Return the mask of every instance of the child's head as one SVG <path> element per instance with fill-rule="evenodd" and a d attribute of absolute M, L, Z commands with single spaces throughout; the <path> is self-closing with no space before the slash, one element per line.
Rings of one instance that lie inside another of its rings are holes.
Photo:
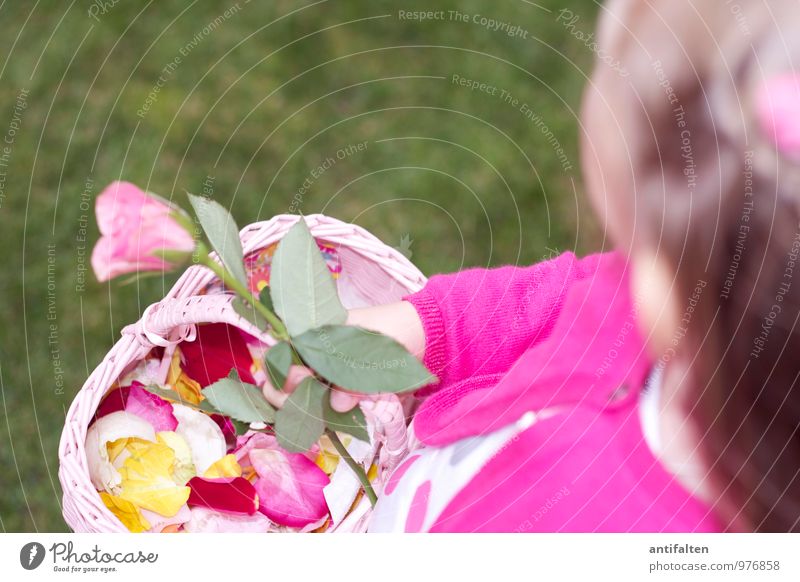
<path fill-rule="evenodd" d="M 763 0 L 720 2 L 708 0 L 614 0 L 602 8 L 598 47 L 620 61 L 621 67 L 611 68 L 599 59 L 585 96 L 583 112 L 583 161 L 587 188 L 615 246 L 632 258 L 634 289 L 642 303 L 641 319 L 659 366 L 681 361 L 690 372 L 679 390 L 680 401 L 699 434 L 711 484 L 723 501 L 717 508 L 728 523 L 742 523 L 751 529 L 785 531 L 800 529 L 800 257 L 800 161 L 798 151 L 800 120 L 800 11 L 796 0 Z"/>

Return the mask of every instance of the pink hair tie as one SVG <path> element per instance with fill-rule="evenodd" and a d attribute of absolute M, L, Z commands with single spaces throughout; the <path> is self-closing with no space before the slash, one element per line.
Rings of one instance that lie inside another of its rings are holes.
<path fill-rule="evenodd" d="M 790 73 L 779 76 L 769 80 L 762 88 L 758 96 L 757 107 L 758 120 L 762 131 L 773 140 L 779 152 L 794 161 L 800 161 L 800 75 Z"/>

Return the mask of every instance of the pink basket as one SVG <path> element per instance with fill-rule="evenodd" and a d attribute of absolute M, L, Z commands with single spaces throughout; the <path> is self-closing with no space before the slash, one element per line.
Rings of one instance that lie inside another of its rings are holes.
<path fill-rule="evenodd" d="M 148 307 L 138 322 L 123 329 L 122 336 L 89 377 L 74 399 L 67 415 L 59 447 L 59 476 L 63 490 L 63 516 L 75 532 L 128 532 L 126 528 L 105 506 L 90 480 L 84 446 L 88 426 L 102 398 L 114 382 L 126 374 L 155 347 L 170 347 L 193 337 L 196 323 L 227 323 L 238 327 L 270 344 L 274 341 L 237 314 L 231 306 L 232 295 L 220 293 L 200 295 L 216 278 L 211 271 L 198 265 L 187 269 L 164 299 Z M 304 217 L 314 238 L 337 247 L 342 270 L 337 280 L 338 291 L 345 308 L 355 308 L 391 302 L 420 289 L 427 280 L 407 258 L 360 227 L 320 215 Z M 415 443 L 400 400 L 395 395 L 384 395 L 378 401 L 362 403 L 367 420 L 374 430 L 379 471 L 376 487 L 379 493 L 386 476 L 408 453 Z M 240 233 L 245 255 L 264 249 L 277 242 L 299 218 L 295 215 L 279 215 L 268 221 L 248 225 Z M 333 531 L 365 531 L 370 511 L 368 502 L 364 498 Z"/>

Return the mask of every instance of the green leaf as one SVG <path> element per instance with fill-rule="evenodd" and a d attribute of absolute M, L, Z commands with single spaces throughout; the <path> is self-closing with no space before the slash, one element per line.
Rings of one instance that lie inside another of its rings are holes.
<path fill-rule="evenodd" d="M 204 400 L 197 404 L 192 403 L 182 399 L 180 393 L 174 390 L 163 388 L 156 385 L 146 385 L 145 389 L 154 394 L 166 400 L 177 402 L 191 408 L 211 414 L 218 413 L 220 412 L 210 404 L 208 400 Z"/>
<path fill-rule="evenodd" d="M 283 341 L 278 343 L 267 351 L 265 359 L 265 363 L 270 381 L 275 388 L 281 390 L 286 381 L 292 361 L 292 348 L 288 343 Z"/>
<path fill-rule="evenodd" d="M 265 286 L 259 293 L 259 300 L 270 312 L 275 312 L 274 306 L 272 300 L 269 287 Z"/>
<path fill-rule="evenodd" d="M 234 427 L 235 431 L 237 435 L 242 435 L 246 433 L 250 428 L 250 424 L 245 422 L 239 421 L 235 419 L 231 418 L 230 420 Z"/>
<path fill-rule="evenodd" d="M 337 432 L 343 432 L 351 435 L 358 439 L 369 443 L 370 439 L 367 429 L 367 424 L 363 412 L 358 405 L 351 410 L 343 413 L 335 410 L 331 407 L 330 398 L 324 398 L 323 403 L 323 417 L 328 428 Z"/>
<path fill-rule="evenodd" d="M 269 326 L 267 321 L 249 302 L 238 296 L 232 300 L 232 306 L 235 312 L 259 329 L 263 331 L 267 330 Z"/>
<path fill-rule="evenodd" d="M 200 224 L 213 248 L 230 274 L 244 286 L 248 285 L 247 278 L 245 273 L 243 252 L 237 226 L 234 219 L 226 209 L 215 201 L 199 196 L 187 194 Z"/>
<path fill-rule="evenodd" d="M 341 324 L 346 321 L 347 313 L 339 299 L 335 284 L 317 245 L 304 220 L 300 219 L 287 233 L 280 242 L 273 258 L 270 276 L 270 295 L 276 311 L 285 324 L 290 336 L 294 337 L 314 328 L 329 324 Z"/>
<path fill-rule="evenodd" d="M 246 423 L 257 422 L 271 423 L 275 421 L 275 409 L 267 402 L 259 388 L 251 384 L 245 383 L 237 379 L 228 377 L 221 379 L 205 388 L 202 392 L 206 398 L 219 412 L 232 418 Z"/>
<path fill-rule="evenodd" d="M 398 342 L 383 334 L 352 326 L 328 325 L 307 332 L 293 339 L 294 347 L 306 363 L 328 381 L 343 388 L 362 393 L 402 392 L 416 389 L 436 381 L 435 377 L 411 354 Z"/>
<path fill-rule="evenodd" d="M 310 449 L 323 434 L 325 425 L 323 417 L 323 402 L 327 388 L 316 379 L 312 377 L 307 377 L 301 382 L 276 414 L 275 431 L 278 442 L 284 449 L 290 452 L 304 452 Z"/>

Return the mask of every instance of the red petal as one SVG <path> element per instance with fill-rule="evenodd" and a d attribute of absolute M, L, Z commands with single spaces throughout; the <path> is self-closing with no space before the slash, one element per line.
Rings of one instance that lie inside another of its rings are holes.
<path fill-rule="evenodd" d="M 259 502 L 258 495 L 253 485 L 242 477 L 214 479 L 207 479 L 200 477 L 194 477 L 188 481 L 187 485 L 190 489 L 190 494 L 187 503 L 190 507 L 204 507 L 227 513 L 254 515 L 258 509 Z"/>
<path fill-rule="evenodd" d="M 133 414 L 150 423 L 156 432 L 167 431 L 173 431 L 177 428 L 178 423 L 170 403 L 145 389 L 140 382 L 135 381 L 129 386 L 121 387 L 108 393 L 100 404 L 94 417 L 97 419 L 113 412 L 123 410 L 128 413 Z"/>
<path fill-rule="evenodd" d="M 184 358 L 183 369 L 190 377 L 205 387 L 228 375 L 231 369 L 236 369 L 241 379 L 248 383 L 256 383 L 250 370 L 253 360 L 246 343 L 239 330 L 226 324 L 215 323 L 197 326 L 197 338 L 191 342 L 184 342 L 180 344 L 181 352 Z"/>
<path fill-rule="evenodd" d="M 237 436 L 235 427 L 229 417 L 224 416 L 220 414 L 211 414 L 210 417 L 220 428 L 225 438 L 228 453 L 229 452 L 236 448 L 237 442 Z"/>

